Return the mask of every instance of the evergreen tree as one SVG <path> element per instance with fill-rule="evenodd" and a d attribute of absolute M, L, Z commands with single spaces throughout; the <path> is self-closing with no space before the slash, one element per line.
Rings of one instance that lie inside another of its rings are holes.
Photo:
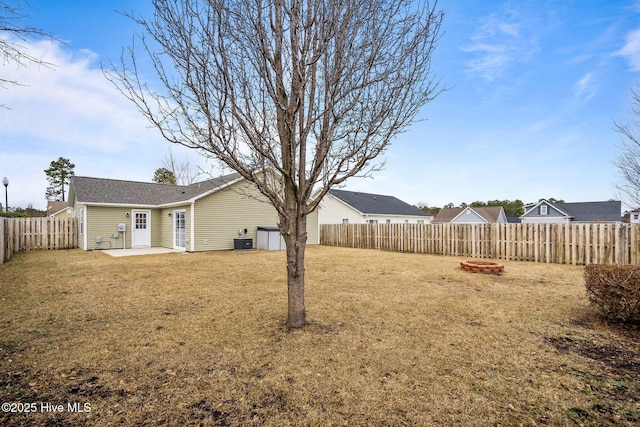
<path fill-rule="evenodd" d="M 47 180 L 49 181 L 49 185 L 46 190 L 46 199 L 53 201 L 65 201 L 65 186 L 69 184 L 71 178 L 74 174 L 75 165 L 68 159 L 61 157 L 59 159 L 50 163 L 50 167 L 44 171 L 47 176 Z"/>
<path fill-rule="evenodd" d="M 166 168 L 157 168 L 154 174 L 153 181 L 157 183 L 173 184 L 174 186 L 177 182 L 176 178 L 174 173 Z"/>

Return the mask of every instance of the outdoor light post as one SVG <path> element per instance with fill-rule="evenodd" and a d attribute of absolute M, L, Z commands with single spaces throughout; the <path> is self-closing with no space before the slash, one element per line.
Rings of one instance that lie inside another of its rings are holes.
<path fill-rule="evenodd" d="M 7 177 L 3 177 L 2 182 L 5 188 L 5 212 L 8 212 L 8 201 L 7 188 L 9 184 L 9 179 L 8 181 Z"/>

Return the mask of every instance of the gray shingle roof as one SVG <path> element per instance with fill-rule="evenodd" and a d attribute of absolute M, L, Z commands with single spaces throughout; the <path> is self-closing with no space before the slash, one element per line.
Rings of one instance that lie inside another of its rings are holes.
<path fill-rule="evenodd" d="M 429 215 L 416 207 L 406 203 L 392 196 L 374 194 L 331 189 L 329 192 L 330 194 L 364 214 L 391 215 L 407 215 L 428 217 Z"/>
<path fill-rule="evenodd" d="M 47 204 L 47 216 L 52 215 L 57 213 L 67 208 L 67 202 L 65 201 L 48 201 Z"/>
<path fill-rule="evenodd" d="M 500 214 L 503 209 L 501 206 L 491 206 L 489 207 L 468 207 L 470 208 L 489 223 L 496 223 L 499 218 Z M 454 219 L 467 208 L 442 208 L 434 220 L 433 223 L 446 223 L 450 222 Z"/>
<path fill-rule="evenodd" d="M 176 185 L 108 179 L 77 176 L 71 177 L 71 186 L 79 203 L 88 203 L 157 206 L 186 201 L 221 187 L 240 178 L 239 174 L 236 173 L 184 186 Z"/>
<path fill-rule="evenodd" d="M 620 201 L 605 201 L 601 202 L 588 202 L 566 203 L 555 203 L 547 202 L 550 204 L 571 216 L 573 221 L 578 222 L 596 222 L 600 221 L 604 222 L 615 221 L 621 221 L 622 210 Z"/>

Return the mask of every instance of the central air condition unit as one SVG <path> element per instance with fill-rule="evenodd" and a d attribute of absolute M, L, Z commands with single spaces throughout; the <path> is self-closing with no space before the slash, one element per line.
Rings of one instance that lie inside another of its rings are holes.
<path fill-rule="evenodd" d="M 253 242 L 252 238 L 247 238 L 241 237 L 243 238 L 234 238 L 234 250 L 249 250 L 253 249 Z"/>

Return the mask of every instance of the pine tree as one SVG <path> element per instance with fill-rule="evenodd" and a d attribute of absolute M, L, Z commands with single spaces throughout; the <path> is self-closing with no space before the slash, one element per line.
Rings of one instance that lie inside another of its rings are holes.
<path fill-rule="evenodd" d="M 61 157 L 59 159 L 50 163 L 50 167 L 44 171 L 47 176 L 47 180 L 49 181 L 49 185 L 46 190 L 46 199 L 53 201 L 65 201 L 65 185 L 69 184 L 71 178 L 74 174 L 75 165 L 68 159 Z"/>

